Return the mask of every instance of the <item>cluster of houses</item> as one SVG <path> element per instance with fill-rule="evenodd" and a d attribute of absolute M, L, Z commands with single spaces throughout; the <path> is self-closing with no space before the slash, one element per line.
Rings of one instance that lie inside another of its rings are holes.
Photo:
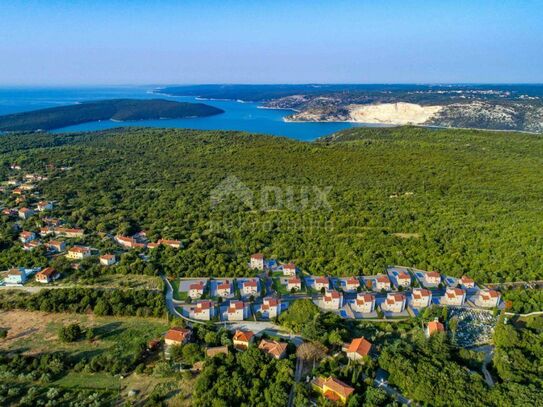
<path fill-rule="evenodd" d="M 146 231 L 141 231 L 136 234 L 132 236 L 125 236 L 119 235 L 115 236 L 114 240 L 120 245 L 124 248 L 129 249 L 154 249 L 162 245 L 178 249 L 182 247 L 182 243 L 178 240 L 164 239 L 160 239 L 156 242 L 149 242 L 146 235 Z"/>

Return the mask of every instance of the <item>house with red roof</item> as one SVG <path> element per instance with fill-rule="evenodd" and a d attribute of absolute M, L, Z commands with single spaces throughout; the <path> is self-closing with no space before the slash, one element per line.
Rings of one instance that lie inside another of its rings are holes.
<path fill-rule="evenodd" d="M 441 282 L 441 274 L 435 271 L 429 271 L 431 272 L 426 272 L 424 276 L 424 285 L 428 287 L 434 287 L 438 286 Z"/>
<path fill-rule="evenodd" d="M 391 287 L 391 283 L 389 277 L 386 275 L 379 275 L 375 278 L 374 289 L 376 291 L 380 291 L 384 290 L 388 291 Z"/>
<path fill-rule="evenodd" d="M 36 236 L 34 232 L 28 231 L 22 231 L 19 236 L 19 240 L 23 243 L 28 243 L 36 238 Z"/>
<path fill-rule="evenodd" d="M 212 302 L 208 300 L 202 300 L 197 303 L 193 310 L 193 317 L 196 319 L 210 321 L 214 314 L 214 311 L 213 313 L 214 307 Z"/>
<path fill-rule="evenodd" d="M 91 250 L 89 247 L 79 246 L 74 246 L 67 250 L 69 251 L 66 253 L 66 257 L 70 259 L 81 260 L 87 257 L 91 256 Z"/>
<path fill-rule="evenodd" d="M 322 302 L 324 310 L 325 309 L 336 310 L 340 309 L 343 305 L 343 295 L 339 292 L 335 290 L 329 290 L 324 294 Z"/>
<path fill-rule="evenodd" d="M 266 353 L 276 359 L 281 359 L 286 356 L 287 348 L 287 343 L 277 341 L 273 340 L 262 339 L 258 347 L 258 348 Z"/>
<path fill-rule="evenodd" d="M 48 267 L 36 273 L 35 280 L 40 283 L 46 284 L 54 281 L 60 277 L 60 275 L 55 269 L 51 267 Z"/>
<path fill-rule="evenodd" d="M 372 349 L 372 343 L 367 340 L 363 337 L 355 338 L 350 342 L 352 343 L 344 344 L 342 349 L 346 354 L 347 357 L 351 360 L 357 361 L 369 356 Z"/>
<path fill-rule="evenodd" d="M 231 284 L 229 280 L 225 280 L 224 282 L 221 282 L 217 285 L 216 290 L 216 294 L 221 297 L 227 297 L 231 295 L 232 291 L 232 289 Z"/>
<path fill-rule="evenodd" d="M 263 317 L 270 319 L 277 317 L 280 313 L 281 305 L 279 299 L 270 297 L 263 298 L 262 306 L 260 307 L 260 311 Z"/>
<path fill-rule="evenodd" d="M 244 318 L 244 311 L 245 305 L 243 301 L 235 300 L 231 300 L 227 309 L 227 319 L 230 321 L 242 321 Z"/>
<path fill-rule="evenodd" d="M 116 262 L 116 256 L 113 254 L 103 254 L 105 255 L 101 255 L 99 259 L 101 265 L 106 266 L 110 266 L 115 264 Z"/>
<path fill-rule="evenodd" d="M 466 298 L 466 294 L 465 290 L 459 288 L 455 288 L 447 287 L 445 294 L 442 298 L 441 302 L 445 305 L 452 306 L 462 306 Z"/>
<path fill-rule="evenodd" d="M 363 313 L 372 313 L 375 308 L 375 296 L 370 293 L 358 293 L 356 298 L 353 304 L 351 304 L 351 308 L 356 312 Z"/>
<path fill-rule="evenodd" d="M 291 262 L 287 264 L 282 266 L 283 275 L 286 276 L 296 276 L 296 267 L 294 263 Z"/>
<path fill-rule="evenodd" d="M 252 331 L 244 330 L 236 330 L 236 331 L 233 337 L 233 344 L 236 349 L 241 350 L 246 350 L 253 341 L 254 337 L 254 333 Z"/>
<path fill-rule="evenodd" d="M 414 308 L 423 308 L 427 307 L 431 304 L 432 298 L 432 294 L 430 290 L 423 288 L 413 288 L 411 295 L 411 306 Z"/>
<path fill-rule="evenodd" d="M 411 283 L 411 277 L 409 273 L 405 271 L 401 271 L 397 274 L 396 278 L 396 282 L 398 287 L 400 287 L 400 286 L 404 288 L 410 287 Z"/>
<path fill-rule="evenodd" d="M 434 321 L 430 321 L 427 325 L 425 332 L 426 337 L 430 337 L 432 335 L 436 333 L 443 333 L 445 332 L 445 328 L 443 324 L 436 318 Z"/>
<path fill-rule="evenodd" d="M 24 207 L 18 210 L 18 214 L 19 218 L 24 219 L 24 220 L 29 218 L 34 215 L 34 211 L 33 210 L 29 208 Z"/>
<path fill-rule="evenodd" d="M 323 289 L 323 288 L 327 290 L 329 287 L 329 279 L 326 277 L 316 277 L 314 281 L 314 286 L 315 290 L 319 291 Z"/>
<path fill-rule="evenodd" d="M 161 239 L 157 241 L 158 245 L 162 245 L 171 247 L 177 249 L 181 248 L 182 243 L 178 240 L 165 239 Z"/>
<path fill-rule="evenodd" d="M 61 241 L 52 240 L 48 242 L 44 245 L 48 248 L 48 250 L 59 253 L 65 250 L 66 247 L 65 242 Z"/>
<path fill-rule="evenodd" d="M 388 293 L 385 301 L 381 305 L 381 310 L 396 313 L 400 313 L 404 311 L 406 303 L 406 298 L 404 294 L 400 293 Z"/>
<path fill-rule="evenodd" d="M 479 291 L 476 298 L 475 302 L 477 306 L 487 308 L 493 308 L 498 306 L 500 302 L 501 295 L 498 291 L 491 289 L 485 289 Z"/>
<path fill-rule="evenodd" d="M 181 345 L 186 343 L 191 339 L 192 331 L 187 328 L 175 327 L 168 330 L 165 336 L 165 344 L 169 346 L 176 345 Z"/>
<path fill-rule="evenodd" d="M 466 275 L 463 275 L 460 280 L 460 284 L 462 288 L 467 289 L 472 289 L 475 287 L 475 283 L 473 279 Z"/>
<path fill-rule="evenodd" d="M 319 376 L 310 383 L 312 383 L 312 387 L 330 401 L 344 405 L 347 401 L 350 395 L 354 392 L 354 388 L 339 380 L 333 377 L 326 378 Z"/>
<path fill-rule="evenodd" d="M 53 204 L 52 202 L 44 201 L 39 201 L 37 205 L 37 210 L 41 212 L 43 211 L 52 210 L 53 208 Z"/>
<path fill-rule="evenodd" d="M 205 287 L 206 284 L 202 281 L 198 281 L 198 282 L 190 284 L 189 287 L 188 296 L 193 299 L 201 298 L 204 293 Z"/>
<path fill-rule="evenodd" d="M 301 291 L 302 286 L 301 285 L 301 281 L 299 278 L 295 277 L 291 277 L 287 282 L 287 290 L 290 292 L 292 292 L 293 288 L 295 291 Z"/>
<path fill-rule="evenodd" d="M 243 281 L 241 285 L 241 294 L 244 296 L 251 296 L 251 295 L 255 296 L 259 294 L 258 285 L 258 280 L 256 279 L 250 279 Z"/>
<path fill-rule="evenodd" d="M 256 253 L 256 254 L 251 255 L 250 262 L 250 267 L 251 269 L 264 270 L 265 268 L 265 260 L 264 255 L 260 253 Z"/>
<path fill-rule="evenodd" d="M 353 292 L 357 290 L 360 285 L 360 282 L 358 278 L 354 277 L 350 277 L 345 280 L 345 286 L 344 290 L 348 292 Z"/>

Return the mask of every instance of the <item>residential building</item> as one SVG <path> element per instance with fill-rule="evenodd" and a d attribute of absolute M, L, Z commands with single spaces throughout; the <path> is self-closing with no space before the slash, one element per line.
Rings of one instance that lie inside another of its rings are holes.
<path fill-rule="evenodd" d="M 347 358 L 351 360 L 360 360 L 366 357 L 368 357 L 372 349 L 372 343 L 363 337 L 353 339 L 351 343 L 343 345 L 343 350 L 346 354 Z"/>
<path fill-rule="evenodd" d="M 333 377 L 326 378 L 319 376 L 311 382 L 314 389 L 320 393 L 326 398 L 332 401 L 337 403 L 346 404 L 347 401 L 350 395 L 354 392 L 354 388 L 337 379 Z"/>
<path fill-rule="evenodd" d="M 292 262 L 282 266 L 283 275 L 286 276 L 296 276 L 296 268 L 295 264 Z"/>
<path fill-rule="evenodd" d="M 155 249 L 160 246 L 158 243 L 153 242 L 149 242 L 148 244 L 147 242 L 147 249 Z"/>
<path fill-rule="evenodd" d="M 53 208 L 53 202 L 41 201 L 37 203 L 37 210 L 41 212 L 41 211 L 52 210 Z"/>
<path fill-rule="evenodd" d="M 230 321 L 240 321 L 244 319 L 244 310 L 245 306 L 244 302 L 236 300 L 232 300 L 229 305 L 227 309 L 227 319 Z"/>
<path fill-rule="evenodd" d="M 147 244 L 140 242 L 139 242 L 135 239 L 131 237 L 122 236 L 118 235 L 119 236 L 115 236 L 115 241 L 122 246 L 126 248 L 145 248 Z"/>
<path fill-rule="evenodd" d="M 256 253 L 251 256 L 250 261 L 250 268 L 253 269 L 264 270 L 265 268 L 265 259 L 262 253 Z"/>
<path fill-rule="evenodd" d="M 261 312 L 263 317 L 266 318 L 271 319 L 277 317 L 280 313 L 280 309 L 281 307 L 280 302 L 277 298 L 267 297 L 263 299 L 263 303 L 260 309 Z"/>
<path fill-rule="evenodd" d="M 169 346 L 176 345 L 181 345 L 186 343 L 190 340 L 192 332 L 190 329 L 178 327 L 175 327 L 168 330 L 165 336 L 165 344 Z"/>
<path fill-rule="evenodd" d="M 479 290 L 476 301 L 476 305 L 486 308 L 493 308 L 498 306 L 500 302 L 500 294 L 498 291 L 490 289 L 483 290 Z"/>
<path fill-rule="evenodd" d="M 67 258 L 77 260 L 81 260 L 87 257 L 91 256 L 91 250 L 89 247 L 79 246 L 74 246 L 67 250 L 68 251 L 66 255 Z"/>
<path fill-rule="evenodd" d="M 411 283 L 411 277 L 409 273 L 404 271 L 400 271 L 396 277 L 397 286 L 400 287 L 400 286 L 404 288 L 410 287 Z"/>
<path fill-rule="evenodd" d="M 55 269 L 51 267 L 48 267 L 43 270 L 39 272 L 36 273 L 36 275 L 35 279 L 37 282 L 46 284 L 52 282 L 60 277 L 60 275 Z"/>
<path fill-rule="evenodd" d="M 389 293 L 385 301 L 381 305 L 382 310 L 394 313 L 399 313 L 403 312 L 405 308 L 406 300 L 405 295 L 400 293 Z"/>
<path fill-rule="evenodd" d="M 432 294 L 430 290 L 423 288 L 413 288 L 411 296 L 411 306 L 414 308 L 423 308 L 429 306 L 431 303 L 432 298 Z"/>
<path fill-rule="evenodd" d="M 216 294 L 221 297 L 226 297 L 230 296 L 232 291 L 231 288 L 231 283 L 227 280 L 223 281 L 225 282 L 220 283 L 217 285 Z"/>
<path fill-rule="evenodd" d="M 188 296 L 193 299 L 201 298 L 204 293 L 205 287 L 205 283 L 202 281 L 198 281 L 200 282 L 190 284 L 189 287 Z"/>
<path fill-rule="evenodd" d="M 34 215 L 34 211 L 32 209 L 24 207 L 18 210 L 18 214 L 19 218 L 23 219 L 27 219 Z"/>
<path fill-rule="evenodd" d="M 207 300 L 202 300 L 204 301 L 199 301 L 193 311 L 194 318 L 196 319 L 209 321 L 213 316 L 213 304 L 211 301 Z"/>
<path fill-rule="evenodd" d="M 386 291 L 390 290 L 391 286 L 390 280 L 388 276 L 386 275 L 380 275 L 376 277 L 374 287 L 375 290 L 378 291 L 386 290 Z"/>
<path fill-rule="evenodd" d="M 4 279 L 5 284 L 8 285 L 20 285 L 24 284 L 27 280 L 28 278 L 28 274 L 24 268 L 20 267 L 18 268 L 13 268 L 8 271 Z"/>
<path fill-rule="evenodd" d="M 171 247 L 177 249 L 181 248 L 181 242 L 177 240 L 161 239 L 158 242 L 159 245 L 162 245 Z"/>
<path fill-rule="evenodd" d="M 358 293 L 355 302 L 350 307 L 355 311 L 361 313 L 372 313 L 375 308 L 375 295 L 368 293 Z"/>
<path fill-rule="evenodd" d="M 71 238 L 80 238 L 84 236 L 84 231 L 83 229 L 71 228 L 58 227 L 54 227 L 53 229 L 53 233 L 58 236 L 61 236 Z"/>
<path fill-rule="evenodd" d="M 253 295 L 254 296 L 258 295 L 258 280 L 256 279 L 245 280 L 241 285 L 241 294 L 245 296 L 249 296 Z"/>
<path fill-rule="evenodd" d="M 460 280 L 460 285 L 465 289 L 472 289 L 475 287 L 475 283 L 473 279 L 466 275 L 463 275 Z"/>
<path fill-rule="evenodd" d="M 286 355 L 287 347 L 287 343 L 277 341 L 273 340 L 262 339 L 259 345 L 259 349 L 276 359 L 283 359 Z"/>
<path fill-rule="evenodd" d="M 430 272 L 425 273 L 424 280 L 424 285 L 428 286 L 429 287 L 433 287 L 438 286 L 441 282 L 441 277 L 440 273 L 434 271 L 430 271 Z"/>
<path fill-rule="evenodd" d="M 105 255 L 101 255 L 99 259 L 101 265 L 108 266 L 114 265 L 116 262 L 116 256 L 113 254 L 103 254 Z"/>
<path fill-rule="evenodd" d="M 432 335 L 436 333 L 441 333 L 445 332 L 445 329 L 443 324 L 436 318 L 434 321 L 430 321 L 427 325 L 425 332 L 426 337 L 430 337 Z"/>
<path fill-rule="evenodd" d="M 326 277 L 316 277 L 314 281 L 314 286 L 317 291 L 319 291 L 323 289 L 323 287 L 326 291 L 329 287 L 329 279 Z"/>
<path fill-rule="evenodd" d="M 64 251 L 66 247 L 65 243 L 66 242 L 53 240 L 48 242 L 44 245 L 51 251 L 58 252 L 58 253 Z"/>
<path fill-rule="evenodd" d="M 236 330 L 236 331 L 233 337 L 233 344 L 236 349 L 242 350 L 246 350 L 253 341 L 254 337 L 254 333 L 252 331 Z"/>
<path fill-rule="evenodd" d="M 355 277 L 350 277 L 345 280 L 345 291 L 352 292 L 356 291 L 360 285 L 360 281 Z"/>
<path fill-rule="evenodd" d="M 343 295 L 339 292 L 335 290 L 329 290 L 324 294 L 323 299 L 323 308 L 332 310 L 336 310 L 342 307 L 343 303 Z"/>
<path fill-rule="evenodd" d="M 230 354 L 227 346 L 217 346 L 215 347 L 208 347 L 206 350 L 206 356 L 211 358 L 218 355 L 222 354 L 226 355 Z"/>
<path fill-rule="evenodd" d="M 40 246 L 41 244 L 42 243 L 36 240 L 33 240 L 29 242 L 23 244 L 23 250 L 28 251 L 32 250 Z"/>
<path fill-rule="evenodd" d="M 293 278 L 288 279 L 287 284 L 287 290 L 290 292 L 292 292 L 293 288 L 295 291 L 300 291 L 302 287 L 301 285 L 301 281 L 300 279 L 296 277 L 291 277 Z"/>
<path fill-rule="evenodd" d="M 463 306 L 466 296 L 465 290 L 458 288 L 454 288 L 448 287 L 445 294 L 442 298 L 442 302 L 444 305 L 457 306 Z"/>
<path fill-rule="evenodd" d="M 35 233 L 30 231 L 22 231 L 19 236 L 19 240 L 23 243 L 27 243 L 35 239 L 36 237 Z"/>

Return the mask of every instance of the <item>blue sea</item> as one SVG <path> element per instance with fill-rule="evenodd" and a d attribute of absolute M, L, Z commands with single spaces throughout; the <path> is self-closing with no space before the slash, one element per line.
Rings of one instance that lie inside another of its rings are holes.
<path fill-rule="evenodd" d="M 87 123 L 55 130 L 56 133 L 65 132 L 99 130 L 124 126 L 142 126 L 168 128 L 186 128 L 206 130 L 236 130 L 280 136 L 284 136 L 298 140 L 309 141 L 347 128 L 365 125 L 350 123 L 299 123 L 284 122 L 283 117 L 290 114 L 290 110 L 268 109 L 263 109 L 259 103 L 223 100 L 202 100 L 192 96 L 170 96 L 153 93 L 159 87 L 155 86 L 115 86 L 110 87 L 38 88 L 22 87 L 0 88 L 0 115 L 79 103 L 84 101 L 121 98 L 137 98 L 141 99 L 158 98 L 187 102 L 201 102 L 223 109 L 225 113 L 214 116 L 202 118 L 156 120 L 126 122 L 101 121 Z"/>

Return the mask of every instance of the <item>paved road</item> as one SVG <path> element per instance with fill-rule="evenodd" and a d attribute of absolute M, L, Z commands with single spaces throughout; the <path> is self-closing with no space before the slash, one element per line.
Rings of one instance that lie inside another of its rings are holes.
<path fill-rule="evenodd" d="M 295 386 L 301 379 L 301 377 L 303 369 L 303 361 L 299 356 L 296 360 L 296 365 L 295 369 L 294 382 L 291 388 L 291 390 L 289 396 L 288 406 L 291 407 L 294 400 L 295 392 Z"/>
<path fill-rule="evenodd" d="M 494 387 L 494 381 L 490 373 L 487 368 L 487 366 L 492 360 L 494 349 L 494 347 L 490 345 L 486 345 L 471 349 L 478 352 L 484 352 L 485 356 L 482 367 L 482 372 L 484 376 L 486 382 L 489 387 Z"/>
<path fill-rule="evenodd" d="M 373 383 L 375 387 L 380 388 L 386 392 L 389 396 L 393 398 L 401 404 L 409 405 L 413 402 L 401 394 L 398 390 L 393 387 L 389 385 L 386 379 L 388 378 L 388 373 L 382 369 L 378 369 L 376 373 L 376 377 Z"/>

